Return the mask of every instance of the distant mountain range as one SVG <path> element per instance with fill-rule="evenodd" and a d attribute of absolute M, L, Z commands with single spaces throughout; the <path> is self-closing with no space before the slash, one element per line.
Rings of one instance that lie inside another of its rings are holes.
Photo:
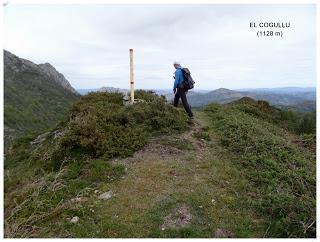
<path fill-rule="evenodd" d="M 197 107 L 201 107 L 206 105 L 212 102 L 221 103 L 228 103 L 234 101 L 243 97 L 250 97 L 256 100 L 263 100 L 267 101 L 272 105 L 280 107 L 291 107 L 299 111 L 311 111 L 316 109 L 316 88 L 301 88 L 261 89 L 251 89 L 248 91 L 238 91 L 221 88 L 204 94 L 198 94 L 189 96 L 189 101 L 192 106 Z"/>
<path fill-rule="evenodd" d="M 27 132 L 42 132 L 48 128 L 54 126 L 57 122 L 61 120 L 65 112 L 74 101 L 78 99 L 80 95 L 70 84 L 63 75 L 56 70 L 51 64 L 47 63 L 38 65 L 28 60 L 20 58 L 9 52 L 4 49 L 4 133 L 5 147 L 14 138 Z"/>
<path fill-rule="evenodd" d="M 272 92 L 273 93 L 280 93 L 278 94 L 285 93 L 283 94 L 290 93 L 296 93 L 311 92 L 315 92 L 317 88 L 313 87 L 281 87 L 279 88 L 251 88 L 235 89 L 235 91 L 240 91 L 257 92 L 263 92 L 268 93 Z"/>
<path fill-rule="evenodd" d="M 101 87 L 101 88 L 83 89 L 77 89 L 77 92 L 81 94 L 81 95 L 85 95 L 91 92 L 119 92 L 125 94 L 125 95 L 129 93 L 131 91 L 128 89 L 119 88 L 111 87 Z M 169 92 L 171 95 L 172 91 L 173 90 L 165 89 L 158 89 L 156 90 L 150 89 L 150 91 L 154 91 L 159 95 L 167 95 Z"/>
<path fill-rule="evenodd" d="M 99 88 L 83 89 L 77 89 L 77 92 L 81 94 L 81 95 L 85 95 L 91 92 L 119 92 L 125 94 L 130 91 L 128 89 L 124 89 L 112 87 L 103 87 Z"/>

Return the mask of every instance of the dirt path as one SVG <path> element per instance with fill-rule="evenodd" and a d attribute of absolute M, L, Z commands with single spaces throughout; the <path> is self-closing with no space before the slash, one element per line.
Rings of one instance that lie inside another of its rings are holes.
<path fill-rule="evenodd" d="M 108 184 L 102 185 L 91 198 L 88 205 L 94 209 L 93 217 L 97 221 L 96 236 L 107 237 L 227 237 L 256 236 L 257 231 L 250 229 L 253 223 L 256 227 L 258 223 L 251 212 L 239 206 L 241 199 L 240 195 L 245 188 L 245 181 L 240 171 L 233 167 L 230 159 L 219 145 L 208 125 L 205 115 L 199 112 L 195 114 L 194 126 L 188 131 L 179 135 L 164 136 L 153 139 L 145 148 L 135 153 L 131 158 L 113 160 L 112 163 L 123 164 L 126 168 L 126 174 L 118 181 Z M 112 198 L 105 200 L 101 200 L 97 197 L 107 191 L 112 192 Z"/>

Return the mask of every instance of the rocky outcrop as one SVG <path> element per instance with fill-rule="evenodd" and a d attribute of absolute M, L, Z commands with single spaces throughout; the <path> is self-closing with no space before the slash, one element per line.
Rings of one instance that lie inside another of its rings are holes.
<path fill-rule="evenodd" d="M 38 73 L 52 80 L 64 88 L 72 92 L 73 93 L 77 94 L 77 92 L 70 84 L 64 76 L 64 75 L 58 72 L 51 64 L 47 63 L 38 65 L 28 60 L 21 58 L 20 58 L 13 54 L 8 51 L 4 50 L 4 67 L 6 72 L 11 71 L 11 73 L 16 74 L 24 72 L 29 72 Z M 5 81 L 12 81 L 10 78 Z"/>
<path fill-rule="evenodd" d="M 96 91 L 101 92 L 109 92 L 113 93 L 114 92 L 121 93 L 125 95 L 127 95 L 129 91 L 128 89 L 124 89 L 112 87 L 102 87 Z"/>
<path fill-rule="evenodd" d="M 59 73 L 50 63 L 47 63 L 43 64 L 39 64 L 39 66 L 46 74 L 47 75 L 51 78 L 57 83 L 59 84 L 66 89 L 67 89 L 74 93 L 78 93 L 77 92 L 70 84 L 66 79 L 63 74 Z"/>

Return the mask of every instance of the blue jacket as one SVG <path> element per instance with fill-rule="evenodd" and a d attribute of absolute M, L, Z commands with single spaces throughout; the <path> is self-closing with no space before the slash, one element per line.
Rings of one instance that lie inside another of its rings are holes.
<path fill-rule="evenodd" d="M 183 78 L 183 74 L 181 68 L 180 68 L 176 69 L 176 70 L 174 74 L 175 74 L 175 79 L 173 89 L 174 93 L 176 90 L 180 85 L 181 84 L 182 84 L 184 76 Z"/>

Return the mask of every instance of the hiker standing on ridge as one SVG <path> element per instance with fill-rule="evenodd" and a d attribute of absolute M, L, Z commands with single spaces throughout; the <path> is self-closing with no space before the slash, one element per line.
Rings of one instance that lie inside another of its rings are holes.
<path fill-rule="evenodd" d="M 186 94 L 188 91 L 188 89 L 184 87 L 183 83 L 184 79 L 184 75 L 180 63 L 176 62 L 174 62 L 173 65 L 176 70 L 174 74 L 174 79 L 175 79 L 173 88 L 174 96 L 174 106 L 177 107 L 178 105 L 179 99 L 181 98 L 183 106 L 189 117 L 193 117 L 193 113 L 192 113 L 190 105 L 188 103 L 187 99 Z"/>

